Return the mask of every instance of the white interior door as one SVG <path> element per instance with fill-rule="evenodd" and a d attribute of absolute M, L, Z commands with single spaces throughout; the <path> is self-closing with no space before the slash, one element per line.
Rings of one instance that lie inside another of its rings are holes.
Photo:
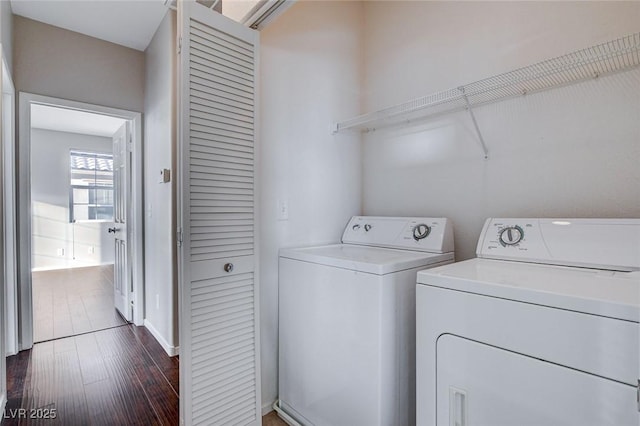
<path fill-rule="evenodd" d="M 127 217 L 129 213 L 130 187 L 131 154 L 130 145 L 129 123 L 125 122 L 113 137 L 113 144 L 114 154 L 113 158 L 114 186 L 114 226 L 108 230 L 115 235 L 114 289 L 114 306 L 127 321 L 132 322 L 132 282 L 131 267 L 129 260 L 127 246 L 128 233 L 127 228 Z"/>
<path fill-rule="evenodd" d="M 178 193 L 180 197 L 179 239 L 180 313 L 180 408 L 183 424 L 225 425 L 230 424 L 261 425 L 260 396 L 258 298 L 255 273 L 256 267 L 254 152 L 256 113 L 256 64 L 258 53 L 258 33 L 226 18 L 195 2 L 181 1 L 178 8 L 180 58 L 179 63 L 179 172 Z"/>

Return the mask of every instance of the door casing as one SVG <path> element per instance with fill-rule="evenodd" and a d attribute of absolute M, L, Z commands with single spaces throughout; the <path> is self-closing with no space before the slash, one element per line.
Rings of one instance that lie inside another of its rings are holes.
<path fill-rule="evenodd" d="M 120 118 L 131 121 L 132 147 L 131 206 L 133 210 L 130 233 L 131 237 L 129 248 L 132 265 L 133 293 L 133 323 L 139 326 L 143 325 L 144 319 L 143 244 L 143 183 L 142 120 L 141 113 L 23 92 L 19 92 L 19 105 L 18 192 L 17 196 L 18 210 L 18 290 L 19 310 L 18 319 L 19 351 L 33 347 L 33 316 L 31 270 L 31 158 L 31 105 L 38 104 L 84 111 Z"/>
<path fill-rule="evenodd" d="M 4 254 L 5 268 L 3 277 L 6 279 L 4 292 L 5 302 L 2 308 L 3 317 L 6 321 L 5 326 L 6 337 L 4 341 L 5 345 L 4 349 L 7 356 L 14 355 L 18 352 L 17 318 L 17 252 L 16 181 L 16 164 L 15 123 L 15 90 L 7 62 L 3 54 L 2 59 L 2 104 L 0 108 L 2 113 L 2 158 L 4 194 L 3 200 L 4 218 Z"/>

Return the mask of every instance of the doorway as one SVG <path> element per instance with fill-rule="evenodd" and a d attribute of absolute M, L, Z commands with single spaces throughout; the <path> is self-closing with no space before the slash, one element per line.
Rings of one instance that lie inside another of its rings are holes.
<path fill-rule="evenodd" d="M 114 185 L 114 146 L 122 137 L 114 138 L 122 128 L 125 132 L 127 120 L 113 117 L 53 106 L 36 104 L 31 106 L 31 243 L 34 343 L 95 331 L 125 324 L 125 317 L 130 320 L 130 313 L 125 311 L 118 315 L 114 309 L 114 236 L 111 232 L 114 228 L 114 196 L 118 189 Z"/>
<path fill-rule="evenodd" d="M 29 349 L 33 343 L 90 332 L 125 324 L 130 321 L 137 325 L 142 325 L 142 236 L 135 230 L 142 229 L 141 170 L 141 116 L 137 113 L 29 94 L 20 93 L 20 200 L 20 312 L 19 325 L 20 349 Z"/>

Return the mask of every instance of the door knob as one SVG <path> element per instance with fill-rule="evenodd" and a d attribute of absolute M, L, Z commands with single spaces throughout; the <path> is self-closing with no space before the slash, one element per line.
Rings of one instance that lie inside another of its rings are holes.
<path fill-rule="evenodd" d="M 118 229 L 114 227 L 112 228 L 108 228 L 108 233 L 113 233 L 115 234 Z"/>
<path fill-rule="evenodd" d="M 234 268 L 234 265 L 231 263 L 226 263 L 223 268 L 225 272 L 232 272 Z"/>

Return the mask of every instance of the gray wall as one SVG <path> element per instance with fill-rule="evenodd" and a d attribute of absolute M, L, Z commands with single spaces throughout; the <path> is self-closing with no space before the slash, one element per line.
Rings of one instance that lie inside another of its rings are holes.
<path fill-rule="evenodd" d="M 145 324 L 156 333 L 156 337 L 167 346 L 174 347 L 178 346 L 178 319 L 175 227 L 175 163 L 176 141 L 175 81 L 176 75 L 175 56 L 176 17 L 174 12 L 170 12 L 165 17 L 145 53 L 146 61 L 145 114 L 144 120 L 145 156 L 145 257 Z M 160 169 L 172 169 L 171 183 L 159 183 Z"/>
<path fill-rule="evenodd" d="M 6 58 L 9 70 L 13 75 L 13 16 L 10 1 L 8 0 L 0 0 L 0 42 L 2 45 L 3 51 Z"/>
<path fill-rule="evenodd" d="M 38 270 L 70 268 L 114 263 L 114 240 L 112 235 L 107 232 L 108 227 L 113 226 L 113 222 L 85 222 L 69 223 L 70 149 L 104 153 L 112 153 L 112 138 L 36 129 L 32 129 L 31 134 L 32 157 L 31 162 L 32 228 L 32 268 Z M 58 255 L 58 249 L 64 249 L 64 255 Z"/>
<path fill-rule="evenodd" d="M 477 108 L 475 114 L 489 150 L 489 160 L 484 160 L 469 116 L 464 112 L 434 118 L 419 124 L 378 131 L 366 135 L 363 144 L 363 211 L 369 215 L 447 216 L 453 219 L 457 260 L 474 257 L 477 240 L 485 217 L 640 217 L 640 74 L 640 69 L 629 72 Z M 640 2 L 369 2 L 365 9 L 365 46 L 364 110 L 370 111 L 524 66 L 638 31 Z"/>
<path fill-rule="evenodd" d="M 263 407 L 271 404 L 277 396 L 278 312 L 278 251 L 280 247 L 309 245 L 339 241 L 344 227 L 352 215 L 359 214 L 361 198 L 361 155 L 360 134 L 331 135 L 331 123 L 340 118 L 356 115 L 359 111 L 362 44 L 362 2 L 299 2 L 261 32 L 260 79 L 260 130 L 257 147 L 259 151 L 258 182 L 260 193 L 259 213 L 260 263 L 259 274 L 261 331 L 262 397 Z M 289 217 L 287 221 L 277 220 L 278 200 L 289 201 Z"/>
<path fill-rule="evenodd" d="M 144 107 L 144 53 L 139 51 L 45 24 L 15 15 L 14 20 L 14 81 L 17 91 L 21 91 L 128 110 L 142 112 Z"/>

